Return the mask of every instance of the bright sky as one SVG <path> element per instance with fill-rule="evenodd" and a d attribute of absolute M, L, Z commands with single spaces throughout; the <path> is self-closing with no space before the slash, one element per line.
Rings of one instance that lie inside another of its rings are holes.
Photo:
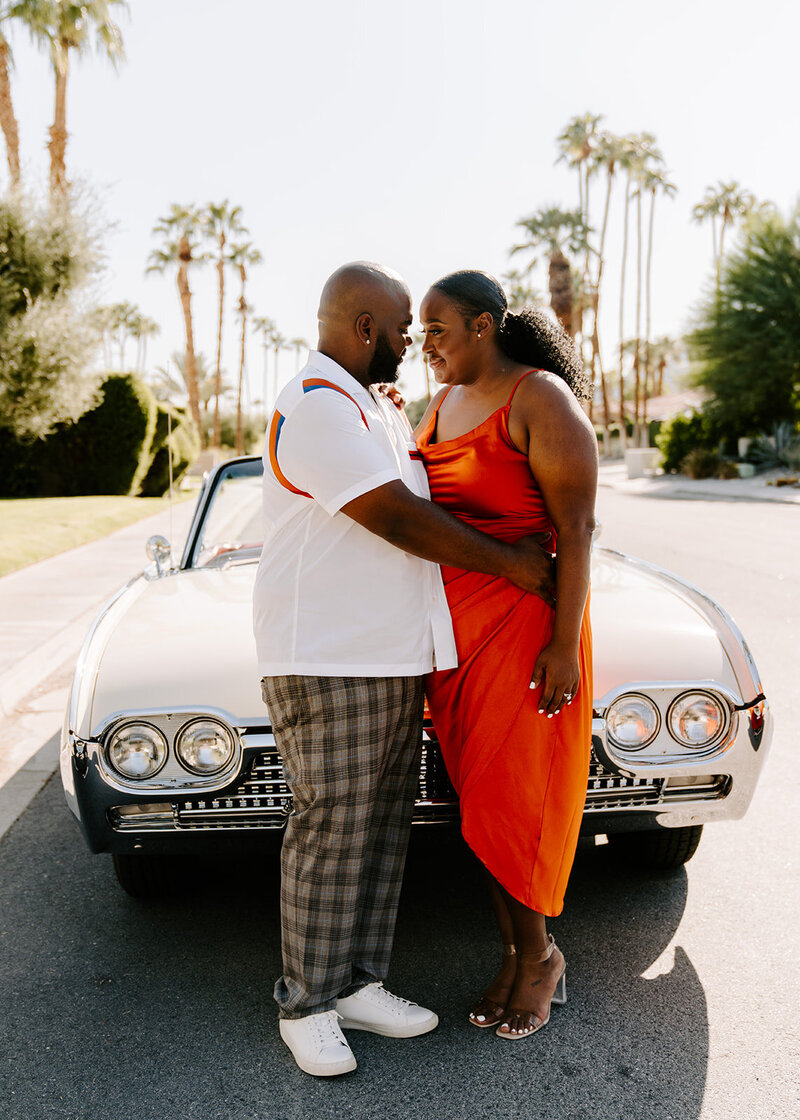
<path fill-rule="evenodd" d="M 329 272 L 347 260 L 362 258 L 386 262 L 407 277 L 417 306 L 430 282 L 461 266 L 505 272 L 516 220 L 547 204 L 577 206 L 575 175 L 556 163 L 555 137 L 572 115 L 601 112 L 612 132 L 654 132 L 679 193 L 657 207 L 653 311 L 653 335 L 681 333 L 711 271 L 711 229 L 691 224 L 691 210 L 709 184 L 730 179 L 787 209 L 799 196 L 796 163 L 798 6 L 790 0 L 676 0 L 660 5 L 634 0 L 562 0 L 406 0 L 401 5 L 374 0 L 295 0 L 290 4 L 238 0 L 130 0 L 130 19 L 121 19 L 128 59 L 117 74 L 104 62 L 88 59 L 74 65 L 68 89 L 68 177 L 93 183 L 116 230 L 108 241 L 109 266 L 103 301 L 130 300 L 162 325 L 162 335 L 149 345 L 149 364 L 160 364 L 184 344 L 175 277 L 144 277 L 153 224 L 172 204 L 227 200 L 238 204 L 265 263 L 252 271 L 248 297 L 255 314 L 270 316 L 286 336 L 315 340 L 318 293 Z M 26 180 L 47 180 L 46 140 L 54 96 L 49 64 L 18 29 L 12 38 L 17 65 L 12 81 Z M 216 333 L 215 272 L 209 267 L 194 273 L 196 345 L 213 363 Z M 618 230 L 611 230 L 603 328 L 606 365 L 612 365 L 617 336 Z M 237 325 L 232 310 L 236 282 L 231 274 L 223 363 L 231 375 L 238 369 Z M 248 344 L 252 398 L 261 396 L 262 356 L 255 335 Z M 409 396 L 422 395 L 423 375 L 412 367 L 403 373 Z M 281 358 L 281 380 L 295 372 L 294 355 Z M 547 279 L 540 271 L 533 282 L 544 293 Z"/>

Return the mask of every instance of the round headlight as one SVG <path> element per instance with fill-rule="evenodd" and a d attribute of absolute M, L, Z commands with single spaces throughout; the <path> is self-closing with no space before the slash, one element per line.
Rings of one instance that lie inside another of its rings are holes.
<path fill-rule="evenodd" d="M 610 705 L 606 713 L 606 724 L 609 737 L 616 746 L 628 750 L 638 750 L 649 744 L 655 737 L 659 728 L 659 712 L 654 703 L 644 696 L 636 694 L 631 694 L 620 697 Z"/>
<path fill-rule="evenodd" d="M 234 754 L 234 741 L 231 732 L 219 721 L 209 718 L 195 720 L 186 725 L 178 734 L 175 745 L 176 753 L 182 764 L 191 772 L 202 775 L 212 774 L 222 770 L 229 764 Z"/>
<path fill-rule="evenodd" d="M 725 712 L 720 702 L 708 693 L 684 693 L 674 701 L 668 714 L 668 727 L 671 734 L 682 745 L 693 748 L 704 748 L 721 736 L 727 723 Z"/>
<path fill-rule="evenodd" d="M 124 778 L 138 780 L 150 778 L 160 770 L 167 758 L 167 743 L 165 737 L 157 728 L 145 723 L 129 723 L 117 729 L 110 738 L 106 751 L 106 756 L 110 765 Z"/>

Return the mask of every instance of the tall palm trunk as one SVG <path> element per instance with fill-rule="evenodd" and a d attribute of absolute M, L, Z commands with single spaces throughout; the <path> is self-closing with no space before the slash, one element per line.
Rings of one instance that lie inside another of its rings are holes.
<path fill-rule="evenodd" d="M 610 206 L 614 167 L 613 160 L 609 165 L 607 189 L 598 255 L 598 264 L 593 303 L 593 325 L 591 341 L 591 364 L 593 385 L 595 381 L 595 369 L 599 373 L 603 410 L 603 452 L 608 455 L 610 448 L 610 416 L 608 392 L 602 361 L 599 338 L 599 303 L 604 264 L 604 250 Z"/>
<path fill-rule="evenodd" d="M 651 284 L 653 245 L 654 212 L 656 193 L 656 188 L 652 187 L 651 192 L 650 213 L 649 218 L 648 241 L 645 281 L 645 335 L 645 364 L 643 410 L 643 422 L 647 444 L 649 445 L 647 406 L 650 389 L 651 367 Z"/>
<path fill-rule="evenodd" d="M 641 447 L 641 430 L 640 421 L 641 399 L 641 377 L 640 356 L 642 274 L 642 230 L 641 197 L 642 191 L 640 182 L 636 197 L 637 207 L 637 241 L 636 274 L 635 329 L 633 370 L 634 374 L 634 447 Z"/>
<path fill-rule="evenodd" d="M 629 173 L 626 183 L 624 218 L 622 258 L 620 284 L 619 322 L 619 405 L 620 445 L 623 452 L 627 449 L 627 440 L 626 423 L 624 407 L 624 374 L 623 370 L 624 356 L 624 305 L 628 240 L 629 210 L 631 177 Z"/>
<path fill-rule="evenodd" d="M 582 361 L 586 359 L 584 353 L 586 315 L 589 309 L 589 302 L 591 286 L 590 279 L 590 248 L 587 234 L 583 266 L 583 273 L 581 287 L 580 325 L 581 337 L 580 353 Z M 589 230 L 589 218 L 590 184 L 588 159 L 584 159 L 585 176 L 583 196 L 584 200 L 583 221 L 585 229 Z M 596 381 L 596 371 L 594 361 L 590 363 L 591 393 L 589 401 L 589 417 L 593 422 L 594 416 L 594 393 Z"/>
<path fill-rule="evenodd" d="M 559 248 L 550 254 L 548 273 L 548 283 L 551 306 L 557 318 L 571 338 L 575 338 L 574 307 L 574 292 L 571 267 L 565 255 Z"/>
<path fill-rule="evenodd" d="M 50 192 L 52 197 L 65 194 L 67 189 L 65 157 L 67 139 L 66 118 L 66 95 L 69 66 L 69 47 L 60 42 L 57 47 L 57 61 L 55 65 L 55 101 L 54 120 L 50 130 L 50 141 L 48 145 L 50 156 Z"/>
<path fill-rule="evenodd" d="M 216 265 L 218 274 L 218 325 L 214 396 L 215 398 L 212 446 L 216 448 L 220 446 L 221 432 L 220 405 L 220 399 L 222 384 L 221 363 L 224 306 L 224 259 L 225 235 L 222 231 L 219 238 L 219 257 Z"/>
<path fill-rule="evenodd" d="M 200 437 L 202 440 L 202 430 L 199 403 L 199 391 L 196 359 L 194 345 L 192 312 L 191 307 L 191 291 L 188 276 L 188 266 L 191 259 L 191 251 L 188 239 L 182 235 L 179 246 L 179 264 L 177 274 L 177 285 L 184 319 L 185 337 L 185 369 L 190 411 Z"/>
<path fill-rule="evenodd" d="M 236 451 L 241 455 L 244 451 L 242 403 L 245 361 L 247 307 L 245 295 L 246 272 L 244 266 L 240 264 L 241 292 L 238 307 L 242 321 L 241 329 L 240 358 L 237 395 L 236 440 Z"/>
<path fill-rule="evenodd" d="M 665 370 L 667 362 L 666 357 L 662 357 L 658 364 L 658 372 L 657 391 L 655 395 L 660 396 L 663 394 L 663 382 Z"/>
<path fill-rule="evenodd" d="M 726 228 L 731 216 L 729 209 L 726 205 L 723 211 L 716 265 L 716 282 L 717 290 L 719 290 L 724 246 L 724 239 Z"/>
<path fill-rule="evenodd" d="M 19 139 L 18 124 L 14 111 L 12 99 L 8 66 L 9 49 L 6 41 L 0 37 L 0 124 L 5 138 L 10 179 L 12 189 L 18 186 L 21 178 L 19 152 Z"/>

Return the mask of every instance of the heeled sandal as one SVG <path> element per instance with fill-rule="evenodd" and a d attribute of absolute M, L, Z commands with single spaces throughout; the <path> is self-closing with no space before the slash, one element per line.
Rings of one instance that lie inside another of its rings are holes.
<path fill-rule="evenodd" d="M 468 1016 L 469 1023 L 481 1029 L 495 1026 L 502 1021 L 507 1010 L 490 996 L 483 995 Z M 502 953 L 504 957 L 516 956 L 516 951 L 514 944 L 502 944 Z"/>
<path fill-rule="evenodd" d="M 508 1021 L 512 1016 L 521 1017 L 527 1016 L 529 1020 L 538 1018 L 534 1012 L 523 1009 L 507 1008 L 505 1014 L 505 1021 L 498 1026 L 495 1032 L 499 1038 L 510 1041 L 517 1041 L 528 1037 L 540 1030 L 549 1022 L 552 1005 L 563 1005 L 567 1003 L 566 990 L 566 962 L 560 974 L 548 1010 L 547 1017 L 536 1024 L 524 1028 L 520 1031 L 510 1031 Z M 550 959 L 557 946 L 551 933 L 547 948 L 535 957 L 531 954 L 524 954 L 531 963 L 542 963 Z M 506 1026 L 506 1030 L 501 1029 Z"/>

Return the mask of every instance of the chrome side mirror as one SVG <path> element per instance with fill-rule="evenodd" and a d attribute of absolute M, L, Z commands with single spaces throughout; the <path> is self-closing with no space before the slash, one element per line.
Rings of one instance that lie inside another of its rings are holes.
<path fill-rule="evenodd" d="M 162 576 L 164 569 L 169 570 L 172 566 L 172 556 L 170 544 L 165 537 L 158 535 L 154 535 L 147 540 L 146 547 L 146 552 L 149 559 L 155 563 L 157 574 Z"/>

